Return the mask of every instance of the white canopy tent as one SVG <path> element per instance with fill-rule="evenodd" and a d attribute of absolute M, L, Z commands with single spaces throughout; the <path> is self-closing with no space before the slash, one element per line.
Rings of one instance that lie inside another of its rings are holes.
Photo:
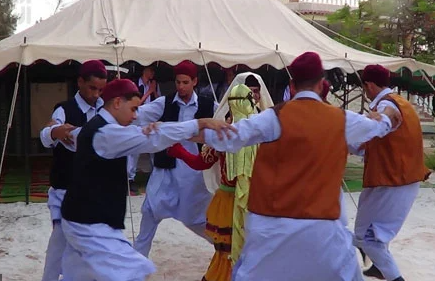
<path fill-rule="evenodd" d="M 267 63 L 279 70 L 300 54 L 306 51 L 314 51 L 320 54 L 326 69 L 339 67 L 348 73 L 363 69 L 367 64 L 379 63 L 394 72 L 404 66 L 413 71 L 423 69 L 431 76 L 435 75 L 435 66 L 421 63 L 411 59 L 381 56 L 358 51 L 333 40 L 302 19 L 277 0 L 82 0 L 50 18 L 20 33 L 0 41 L 0 69 L 15 61 L 28 65 L 39 59 L 44 59 L 53 64 L 58 64 L 70 59 L 82 62 L 91 59 L 103 59 L 115 65 L 127 60 L 133 60 L 146 65 L 158 60 L 174 65 L 184 59 L 189 59 L 198 64 L 214 61 L 225 67 L 240 63 L 255 69 Z"/>
<path fill-rule="evenodd" d="M 0 71 L 12 63 L 19 63 L 18 73 L 15 86 L 0 166 L 1 172 L 9 129 L 11 125 L 18 89 L 19 75 L 22 65 L 29 65 L 38 60 L 45 60 L 56 65 L 68 60 L 75 60 L 81 63 L 90 59 L 102 59 L 118 66 L 126 61 L 132 60 L 146 66 L 156 61 L 164 61 L 173 65 L 185 59 L 189 59 L 201 66 L 213 61 L 224 67 L 229 67 L 236 64 L 244 64 L 254 69 L 266 64 L 281 69 L 288 64 L 297 56 L 306 51 L 318 52 L 323 61 L 325 69 L 340 68 L 349 73 L 363 69 L 366 65 L 378 63 L 393 71 L 406 67 L 412 71 L 423 70 L 430 76 L 435 75 L 435 66 L 421 63 L 411 59 L 381 56 L 358 51 L 333 40 L 300 17 L 277 0 L 81 0 L 46 20 L 22 32 L 0 41 Z"/>

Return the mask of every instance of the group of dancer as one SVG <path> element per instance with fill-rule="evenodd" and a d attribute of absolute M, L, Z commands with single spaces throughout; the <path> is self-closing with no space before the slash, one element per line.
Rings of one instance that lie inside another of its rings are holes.
<path fill-rule="evenodd" d="M 61 274 L 66 281 L 123 280 L 143 280 L 157 269 L 148 257 L 158 225 L 164 218 L 174 218 L 214 245 L 216 251 L 202 281 L 332 280 L 363 281 L 355 246 L 374 263 L 364 274 L 390 281 L 404 280 L 388 248 L 389 242 L 397 235 L 418 193 L 419 182 L 426 178 L 428 171 L 423 162 L 422 134 L 418 118 L 410 103 L 388 89 L 389 71 L 378 65 L 367 66 L 362 76 L 364 90 L 372 101 L 368 116 L 334 107 L 326 102 L 329 85 L 324 78 L 324 71 L 320 57 L 316 53 L 308 52 L 299 56 L 289 65 L 291 100 L 274 106 L 266 86 L 259 75 L 249 72 L 237 75 L 219 104 L 208 98 L 196 95 L 197 69 L 193 63 L 184 61 L 174 67 L 176 93 L 163 96 L 145 104 L 137 85 L 125 78 L 106 83 L 107 73 L 101 61 L 88 61 L 82 65 L 78 81 L 79 90 L 73 99 L 58 104 L 49 123 L 41 132 L 41 142 L 48 147 L 53 147 L 54 164 L 51 173 L 48 205 L 53 223 L 53 229 L 48 246 L 43 281 L 57 281 Z M 146 190 L 139 233 L 132 246 L 123 233 L 128 185 L 127 156 L 153 152 L 153 169 Z M 365 156 L 363 190 L 359 202 L 354 235 L 346 228 L 341 187 L 348 152 Z"/>

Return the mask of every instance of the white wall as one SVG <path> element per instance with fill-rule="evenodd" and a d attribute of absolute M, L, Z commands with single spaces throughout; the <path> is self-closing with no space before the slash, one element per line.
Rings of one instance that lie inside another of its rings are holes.
<path fill-rule="evenodd" d="M 324 4 L 337 5 L 343 6 L 346 4 L 352 7 L 358 7 L 358 2 L 359 4 L 360 0 L 299 0 L 299 2 L 304 3 Z M 295 1 L 289 0 L 279 0 L 284 3 L 294 2 Z"/>

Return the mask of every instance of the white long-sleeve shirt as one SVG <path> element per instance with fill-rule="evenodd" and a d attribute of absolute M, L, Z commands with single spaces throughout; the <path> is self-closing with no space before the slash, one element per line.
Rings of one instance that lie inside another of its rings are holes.
<path fill-rule="evenodd" d="M 215 131 L 209 130 L 205 130 L 205 142 L 219 151 L 226 151 L 234 153 L 241 149 L 242 147 L 277 140 L 281 134 L 281 129 L 279 120 L 273 109 L 268 109 L 263 112 L 248 119 L 241 120 L 234 125 L 238 132 L 236 133 L 230 132 L 232 138 L 228 139 L 225 135 L 222 141 L 219 139 Z M 391 131 L 391 120 L 385 115 L 381 114 L 382 118 L 381 122 L 370 119 L 363 115 L 358 114 L 351 111 L 345 111 L 346 115 L 345 133 L 347 144 L 349 145 L 366 142 L 375 137 L 383 137 Z M 297 94 L 293 99 L 306 98 L 312 98 L 322 102 L 319 96 L 313 92 L 305 91 Z"/>
<path fill-rule="evenodd" d="M 113 159 L 133 154 L 148 153 L 154 153 L 162 150 L 176 143 L 193 137 L 198 134 L 198 120 L 191 120 L 183 122 L 167 122 L 160 124 L 158 131 L 154 131 L 147 135 L 143 135 L 142 128 L 134 125 L 124 126 L 120 125 L 112 115 L 108 111 L 103 108 L 98 113 L 109 123 L 98 130 L 93 139 L 93 146 L 97 154 L 102 157 L 108 159 Z M 77 135 L 78 129 L 74 134 Z"/>
<path fill-rule="evenodd" d="M 52 140 L 51 133 L 53 129 L 62 125 L 65 124 L 66 117 L 64 109 L 62 107 L 58 107 L 52 114 L 52 119 L 56 121 L 57 124 L 43 128 L 40 133 L 40 140 L 44 147 L 48 148 L 55 147 L 59 142 L 59 140 Z M 100 98 L 96 101 L 96 106 L 94 107 L 90 105 L 82 98 L 78 92 L 77 92 L 74 98 L 82 112 L 86 115 L 88 121 L 94 117 L 97 113 L 98 109 L 103 106 L 104 101 Z"/>
<path fill-rule="evenodd" d="M 147 199 L 153 211 L 153 216 L 157 219 L 162 219 L 170 217 L 178 219 L 187 225 L 201 224 L 205 222 L 205 212 L 211 198 L 211 195 L 206 188 L 203 177 L 202 172 L 193 170 L 180 159 L 176 159 L 176 167 L 173 169 L 165 169 L 154 167 L 147 185 Z M 160 119 L 164 111 L 166 97 L 160 97 L 150 103 L 145 104 L 139 107 L 138 112 L 138 118 L 136 124 L 143 126 Z M 184 102 L 177 94 L 172 103 L 177 103 L 179 107 L 178 121 L 184 121 L 193 120 L 198 108 L 198 96 L 194 93 L 189 101 Z M 191 153 L 195 154 L 199 153 L 197 144 L 186 140 L 180 142 L 182 146 Z M 146 203 L 141 210 L 146 211 Z M 217 106 L 215 103 L 215 110 Z"/>

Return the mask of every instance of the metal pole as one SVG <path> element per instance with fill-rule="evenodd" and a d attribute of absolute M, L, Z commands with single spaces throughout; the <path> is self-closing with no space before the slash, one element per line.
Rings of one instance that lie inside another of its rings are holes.
<path fill-rule="evenodd" d="M 216 103 L 217 102 L 218 102 L 216 95 L 209 72 L 205 58 L 201 49 L 201 42 L 199 42 L 199 47 L 198 51 L 200 52 L 203 62 L 206 72 L 209 82 L 211 89 Z"/>
<path fill-rule="evenodd" d="M 27 67 L 24 65 L 23 74 L 23 93 L 22 95 L 23 99 L 22 103 L 23 103 L 22 109 L 23 109 L 23 132 L 24 145 L 25 167 L 26 180 L 25 183 L 25 191 L 26 205 L 30 204 L 29 203 L 31 178 L 31 171 L 29 161 L 29 155 L 30 133 L 29 134 L 30 128 L 29 124 L 30 120 L 29 116 L 30 112 L 30 106 L 28 92 L 27 68 Z"/>
<path fill-rule="evenodd" d="M 121 79 L 120 71 L 119 60 L 118 49 L 116 45 L 114 46 L 116 55 L 116 59 L 117 73 L 118 79 Z"/>
<path fill-rule="evenodd" d="M 135 233 L 134 229 L 133 216 L 131 200 L 131 193 L 130 183 L 127 175 L 127 179 L 128 195 L 128 200 L 130 216 L 131 228 L 132 232 L 132 236 L 133 244 L 135 243 Z"/>
<path fill-rule="evenodd" d="M 362 94 L 361 99 L 362 97 L 361 105 L 361 109 L 360 113 L 362 114 L 364 112 L 365 96 L 364 88 L 362 87 L 363 83 L 362 79 L 361 77 L 352 64 L 347 58 L 347 52 L 346 55 L 346 60 L 349 64 L 355 73 L 359 80 L 361 84 Z"/>
<path fill-rule="evenodd" d="M 358 209 L 357 204 L 352 195 L 350 190 L 347 185 L 344 179 L 342 179 L 342 183 L 344 188 L 345 188 L 346 191 L 349 195 L 356 209 Z"/>
<path fill-rule="evenodd" d="M 9 132 L 12 125 L 13 117 L 18 93 L 19 83 L 19 79 L 21 71 L 23 60 L 24 47 L 26 46 L 26 37 L 24 37 L 24 44 L 20 46 L 22 47 L 22 51 L 20 61 L 18 68 L 17 74 L 13 96 L 11 103 L 11 106 L 6 131 L 2 152 L 0 163 L 0 176 L 2 171 L 4 161 L 6 148 L 8 139 Z"/>
<path fill-rule="evenodd" d="M 287 65 L 284 60 L 280 52 L 279 51 L 279 46 L 280 45 L 276 44 L 276 53 L 279 57 L 281 61 L 283 64 L 284 68 L 286 71 L 290 80 L 292 79 L 292 77 L 287 67 Z"/>

